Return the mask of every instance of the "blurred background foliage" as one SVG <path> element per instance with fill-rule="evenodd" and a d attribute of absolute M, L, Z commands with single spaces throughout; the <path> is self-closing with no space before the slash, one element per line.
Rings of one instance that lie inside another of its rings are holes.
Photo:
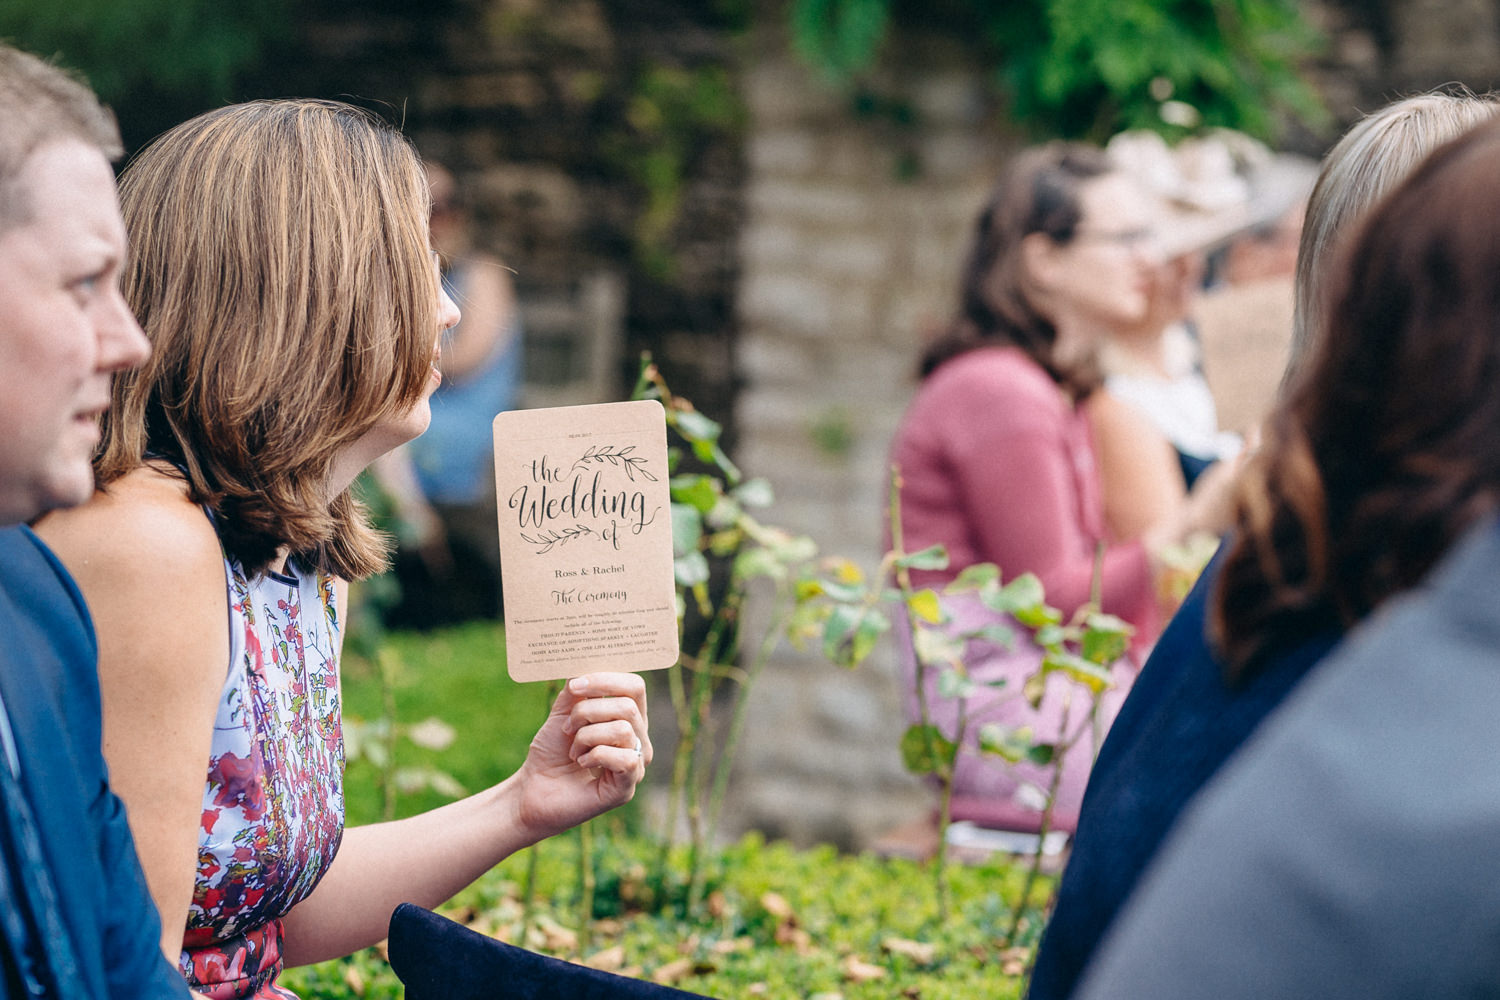
<path fill-rule="evenodd" d="M 787 0 L 790 44 L 803 59 L 836 85 L 867 91 L 873 76 L 912 32 L 956 38 L 989 64 L 1006 113 L 1032 134 L 1102 139 L 1123 128 L 1149 127 L 1173 136 L 1196 126 L 1231 126 L 1272 141 L 1288 120 L 1319 128 L 1328 114 L 1299 69 L 1324 43 L 1293 0 Z M 254 3 L 223 3 L 216 0 L 8 0 L 0 9 L 0 36 L 81 70 L 101 95 L 119 110 L 130 146 L 206 106 L 273 93 L 309 54 L 302 28 L 320 0 L 258 0 Z M 676 130 L 640 118 L 640 100 L 681 106 L 671 120 L 716 131 L 735 123 L 724 97 L 726 79 L 661 66 L 644 69 L 629 113 L 633 143 L 616 140 L 611 155 L 631 154 L 628 172 L 654 191 L 652 177 L 675 168 L 687 140 Z M 742 33 L 775 6 L 718 0 L 717 23 L 730 33 Z M 650 244 L 671 206 L 654 194 L 640 223 Z M 379 15 L 417 16 L 398 0 L 357 0 L 352 5 Z M 1167 101 L 1190 106 L 1199 118 L 1190 121 L 1161 111 Z M 424 5 L 422 19 L 435 24 L 452 1 Z M 432 35 L 412 31 L 412 49 L 432 52 Z M 650 149 L 629 148 L 650 139 Z"/>
<path fill-rule="evenodd" d="M 902 36 L 916 29 L 960 39 L 993 68 L 993 80 L 1011 117 L 1033 135 L 1103 140 L 1124 128 L 1149 128 L 1173 138 L 1200 127 L 1228 126 L 1274 142 L 1289 119 L 1316 129 L 1327 125 L 1327 111 L 1300 69 L 1324 44 L 1295 0 L 853 0 L 792 0 L 789 11 L 791 41 L 798 54 L 830 81 L 859 91 L 899 48 Z"/>
<path fill-rule="evenodd" d="M 83 73 L 102 99 L 117 110 L 128 146 L 136 146 L 160 130 L 205 108 L 235 99 L 242 79 L 265 61 L 268 52 L 287 43 L 294 31 L 294 0 L 259 0 L 253 3 L 225 3 L 218 0 L 8 0 L 0 6 L 0 37 Z"/>

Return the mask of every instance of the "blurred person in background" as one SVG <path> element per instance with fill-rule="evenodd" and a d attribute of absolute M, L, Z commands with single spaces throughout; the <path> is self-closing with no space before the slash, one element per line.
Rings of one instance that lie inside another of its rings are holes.
<path fill-rule="evenodd" d="M 1165 569 L 1157 554 L 1202 527 L 1212 528 L 1219 498 L 1198 497 L 1169 507 L 1129 537 L 1113 536 L 1106 523 L 1089 409 L 1108 404 L 1093 357 L 1105 327 L 1141 321 L 1147 310 L 1155 217 L 1148 197 L 1095 147 L 1058 143 L 1024 151 L 1011 162 L 980 216 L 963 276 L 959 308 L 949 328 L 928 347 L 921 362 L 922 385 L 899 426 L 890 455 L 901 479 L 901 526 L 909 552 L 941 543 L 951 557 L 948 570 L 913 573 L 916 586 L 940 586 L 974 563 L 995 562 L 1007 579 L 1034 572 L 1066 619 L 1089 599 L 1098 548 L 1102 546 L 1102 607 L 1135 626 L 1135 652 L 1148 650 L 1159 628 L 1158 579 Z M 953 816 L 1004 830 L 1036 831 L 1042 814 L 1027 789 L 1049 787 L 1052 768 L 985 760 L 968 746 L 959 754 Z M 1061 677 L 1054 676 L 1038 711 L 1018 695 L 1022 679 L 1037 669 L 1041 652 L 1018 636 L 1015 652 L 977 641 L 968 649 L 967 668 L 975 680 L 1010 679 L 1006 691 L 969 700 L 970 734 L 985 722 L 1031 726 L 1039 739 L 1056 739 L 1064 715 Z M 1081 740 L 1065 759 L 1054 819 L 1055 828 L 1072 830 L 1093 750 Z M 962 632 L 995 617 L 993 611 L 954 600 L 954 629 Z M 1134 667 L 1124 663 L 1117 669 L 1118 690 L 1106 696 L 1105 721 L 1130 683 Z M 915 661 L 910 645 L 905 649 L 908 714 L 916 718 Z M 929 690 L 940 723 L 952 734 L 958 708 Z M 1177 476 L 1167 443 L 1156 435 L 1161 474 Z"/>
<path fill-rule="evenodd" d="M 1214 616 L 1229 678 L 1252 683 L 1304 636 L 1353 630 L 1348 639 L 1307 677 L 1192 803 L 1104 940 L 1077 993 L 1081 997 L 1355 998 L 1500 997 L 1494 945 L 1500 918 L 1489 870 L 1500 842 L 1500 770 L 1493 748 L 1494 719 L 1500 710 L 1500 520 L 1500 201 L 1500 122 L 1490 120 L 1430 155 L 1336 250 L 1337 268 L 1314 262 L 1332 287 L 1314 298 L 1320 317 L 1268 429 L 1265 448 L 1244 476 L 1236 542 L 1225 558 Z M 1386 121 L 1388 139 L 1414 130 Z M 1486 100 L 1474 116 L 1495 118 Z"/>
<path fill-rule="evenodd" d="M 379 460 L 374 467 L 377 480 L 393 501 L 401 544 L 395 565 L 402 592 L 398 604 L 386 614 L 392 626 L 427 627 L 479 618 L 499 618 L 502 605 L 491 424 L 496 414 L 517 406 L 522 388 L 523 346 L 520 315 L 509 268 L 473 245 L 468 204 L 450 171 L 430 159 L 424 164 L 432 199 L 430 226 L 433 245 L 440 258 L 445 288 L 462 310 L 463 320 L 445 333 L 441 347 L 442 384 L 430 397 L 432 420 L 424 435 Z"/>
<path fill-rule="evenodd" d="M 1237 533 L 1209 566 L 1157 643 L 1100 750 L 1083 804 L 1074 845 L 1038 955 L 1029 994 L 1032 1000 L 1059 1000 L 1070 995 L 1101 938 L 1187 804 L 1298 683 L 1340 640 L 1350 621 L 1340 615 L 1291 616 L 1275 610 L 1273 598 L 1286 586 L 1271 573 L 1316 565 L 1343 588 L 1369 568 L 1361 563 L 1328 562 L 1327 545 L 1345 540 L 1324 538 L 1324 551 L 1303 552 L 1280 543 L 1270 552 L 1266 513 L 1282 502 L 1283 485 L 1266 480 L 1266 467 L 1281 468 L 1305 452 L 1284 426 L 1265 446 L 1258 473 L 1241 486 Z M 1321 303 L 1338 257 L 1332 234 L 1357 232 L 1364 215 L 1438 145 L 1497 115 L 1497 103 L 1487 96 L 1429 94 L 1397 102 L 1356 123 L 1326 156 L 1308 206 L 1298 274 L 1297 300 L 1317 323 L 1330 315 Z M 1321 472 L 1326 488 L 1346 497 L 1370 472 L 1338 462 Z M 1400 511 L 1367 544 L 1396 544 L 1423 511 Z M 1372 337 L 1364 347 L 1370 364 L 1389 369 L 1395 356 Z M 1298 342 L 1316 354 L 1320 337 L 1310 334 Z M 1209 620 L 1217 621 L 1221 642 L 1210 639 Z"/>

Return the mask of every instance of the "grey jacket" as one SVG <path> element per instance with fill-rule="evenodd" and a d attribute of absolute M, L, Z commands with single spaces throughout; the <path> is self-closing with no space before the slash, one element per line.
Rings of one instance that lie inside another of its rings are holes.
<path fill-rule="evenodd" d="M 1500 523 L 1492 519 L 1469 531 L 1417 589 L 1388 603 L 1310 674 L 1193 803 L 1122 912 L 1085 976 L 1079 998 L 1204 998 L 1410 1000 L 1427 997 L 1500 997 L 1500 581 Z"/>

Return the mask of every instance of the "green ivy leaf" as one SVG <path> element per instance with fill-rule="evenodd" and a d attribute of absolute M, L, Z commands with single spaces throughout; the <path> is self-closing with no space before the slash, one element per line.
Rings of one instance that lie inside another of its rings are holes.
<path fill-rule="evenodd" d="M 896 559 L 894 565 L 901 568 L 924 570 L 942 570 L 948 568 L 949 558 L 945 548 L 941 544 L 931 546 L 918 552 L 906 554 Z"/>
<path fill-rule="evenodd" d="M 722 433 L 722 426 L 697 410 L 677 410 L 675 418 L 675 424 L 678 431 L 689 443 L 695 445 L 701 442 L 716 442 Z"/>
<path fill-rule="evenodd" d="M 736 556 L 733 568 L 734 578 L 745 581 L 758 577 L 764 577 L 779 581 L 786 578 L 787 567 L 768 550 L 760 547 L 743 548 Z"/>
<path fill-rule="evenodd" d="M 1042 584 L 1034 574 L 1028 573 L 1017 577 L 997 592 L 981 594 L 981 601 L 993 610 L 1013 616 L 1016 620 L 1031 628 L 1061 622 L 1061 612 L 1046 605 Z"/>
<path fill-rule="evenodd" d="M 931 624 L 940 624 L 944 619 L 943 609 L 937 593 L 931 589 L 925 588 L 913 593 L 906 601 L 908 608 L 917 619 Z"/>
<path fill-rule="evenodd" d="M 1092 692 L 1097 694 L 1113 685 L 1113 680 L 1108 670 L 1075 654 L 1065 651 L 1050 651 L 1044 656 L 1043 671 L 1059 671 L 1070 679 L 1084 685 Z"/>
<path fill-rule="evenodd" d="M 709 526 L 719 529 L 727 528 L 736 523 L 742 514 L 742 507 L 738 502 L 730 497 L 719 497 L 718 501 L 704 516 L 704 520 Z"/>
<path fill-rule="evenodd" d="M 1000 577 L 999 567 L 992 563 L 979 563 L 965 567 L 944 589 L 946 593 L 954 594 L 981 590 L 998 584 Z"/>
<path fill-rule="evenodd" d="M 951 699 L 969 699 L 979 687 L 959 666 L 952 666 L 940 672 L 937 679 L 937 692 L 940 697 Z"/>
<path fill-rule="evenodd" d="M 677 503 L 689 505 L 702 515 L 712 510 L 719 502 L 721 495 L 718 482 L 711 476 L 699 474 L 673 477 L 670 482 L 670 498 Z"/>
<path fill-rule="evenodd" d="M 1007 626 L 999 623 L 991 623 L 963 634 L 964 638 L 989 642 L 1008 650 L 1014 648 L 1014 631 Z"/>
<path fill-rule="evenodd" d="M 1048 743 L 1035 743 L 1027 751 L 1027 759 L 1032 763 L 1043 766 L 1052 764 L 1056 758 L 1058 748 L 1056 744 Z"/>
<path fill-rule="evenodd" d="M 673 503 L 671 509 L 673 549 L 674 557 L 678 559 L 684 558 L 690 554 L 697 554 L 702 540 L 703 525 L 701 516 L 695 507 L 683 504 Z"/>
<path fill-rule="evenodd" d="M 900 747 L 903 763 L 909 772 L 919 775 L 937 774 L 950 768 L 957 756 L 957 745 L 946 738 L 936 726 L 918 724 L 908 728 L 902 736 Z"/>
<path fill-rule="evenodd" d="M 694 551 L 674 559 L 674 573 L 677 585 L 685 589 L 706 585 L 710 575 L 708 560 L 701 552 Z"/>
<path fill-rule="evenodd" d="M 1116 616 L 1097 613 L 1088 617 L 1081 642 L 1081 655 L 1092 663 L 1108 666 L 1124 656 L 1135 629 L 1128 623 Z"/>
<path fill-rule="evenodd" d="M 763 508 L 770 506 L 774 500 L 774 495 L 771 485 L 767 479 L 757 477 L 744 481 L 732 491 L 737 500 L 746 507 Z"/>
<path fill-rule="evenodd" d="M 1040 670 L 1027 677 L 1023 685 L 1022 692 L 1024 698 L 1034 711 L 1039 708 L 1046 691 L 1046 674 Z"/>
<path fill-rule="evenodd" d="M 1011 727 L 996 723 L 988 723 L 980 727 L 978 734 L 978 746 L 981 752 L 999 757 L 1011 763 L 1016 763 L 1028 758 L 1034 747 L 1033 740 L 1033 732 L 1029 726 Z"/>
<path fill-rule="evenodd" d="M 854 667 L 864 662 L 873 651 L 880 638 L 890 627 L 889 621 L 876 609 L 870 608 L 865 613 L 855 630 L 850 644 L 847 658 L 839 664 L 848 667 Z"/>
<path fill-rule="evenodd" d="M 1039 646 L 1046 648 L 1058 647 L 1066 640 L 1066 632 L 1061 626 L 1054 624 L 1046 624 L 1036 629 L 1032 640 Z"/>
<path fill-rule="evenodd" d="M 913 644 L 915 653 L 919 661 L 925 665 L 957 664 L 962 662 L 964 647 L 962 640 L 956 638 L 943 629 L 939 628 L 918 627 L 913 634 Z"/>
<path fill-rule="evenodd" d="M 824 655 L 834 664 L 845 667 L 857 666 L 872 652 L 879 638 L 889 627 L 889 623 L 881 613 L 874 609 L 856 605 L 839 604 L 833 607 L 824 626 Z"/>
<path fill-rule="evenodd" d="M 781 560 L 789 565 L 808 562 L 817 556 L 817 543 L 808 536 L 793 536 L 783 532 L 780 537 L 767 545 Z"/>
<path fill-rule="evenodd" d="M 707 550 L 716 557 L 726 557 L 739 551 L 743 545 L 745 537 L 742 531 L 735 529 L 715 531 L 708 538 Z"/>

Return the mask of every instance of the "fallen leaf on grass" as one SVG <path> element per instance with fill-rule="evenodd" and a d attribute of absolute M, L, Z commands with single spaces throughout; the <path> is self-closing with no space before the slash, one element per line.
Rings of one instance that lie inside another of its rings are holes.
<path fill-rule="evenodd" d="M 354 966 L 346 966 L 343 973 L 344 982 L 357 997 L 363 997 L 366 990 L 366 985 L 363 974 Z"/>
<path fill-rule="evenodd" d="M 845 978 L 854 983 L 861 983 L 884 978 L 887 974 L 887 970 L 883 967 L 866 962 L 854 955 L 846 957 L 841 965 L 841 969 Z"/>
<path fill-rule="evenodd" d="M 624 948 L 618 945 L 597 952 L 583 960 L 581 964 L 599 970 L 609 972 L 616 972 L 623 967 L 625 956 Z"/>
<path fill-rule="evenodd" d="M 792 923 L 783 923 L 777 927 L 774 937 L 776 943 L 791 947 L 800 954 L 805 955 L 810 953 L 813 949 L 811 935 L 805 930 Z"/>
<path fill-rule="evenodd" d="M 905 957 L 920 965 L 930 965 L 937 959 L 937 945 L 930 943 L 898 938 L 887 938 L 882 943 L 882 947 L 887 953 Z"/>
<path fill-rule="evenodd" d="M 1009 976 L 1020 976 L 1024 974 L 1030 955 L 1030 949 L 1025 947 L 1013 947 L 1000 952 L 1002 974 Z"/>
<path fill-rule="evenodd" d="M 789 902 L 780 894 L 773 892 L 766 892 L 760 898 L 759 903 L 767 913 L 778 920 L 794 919 L 794 912 Z"/>
<path fill-rule="evenodd" d="M 578 947 L 578 936 L 576 931 L 564 927 L 548 917 L 542 916 L 537 919 L 537 930 L 541 932 L 544 949 L 553 953 L 561 954 L 575 952 Z"/>
<path fill-rule="evenodd" d="M 737 938 L 719 940 L 712 945 L 710 949 L 713 953 L 722 955 L 734 953 L 751 951 L 754 947 L 754 939 L 748 936 L 735 937 Z"/>
<path fill-rule="evenodd" d="M 703 975 L 718 972 L 718 966 L 710 961 L 681 958 L 665 964 L 657 969 L 652 978 L 660 984 L 665 985 L 675 982 L 690 974 Z"/>
<path fill-rule="evenodd" d="M 652 973 L 652 980 L 661 985 L 670 985 L 679 981 L 691 973 L 693 965 L 692 959 L 682 958 L 671 961 L 660 966 Z"/>

